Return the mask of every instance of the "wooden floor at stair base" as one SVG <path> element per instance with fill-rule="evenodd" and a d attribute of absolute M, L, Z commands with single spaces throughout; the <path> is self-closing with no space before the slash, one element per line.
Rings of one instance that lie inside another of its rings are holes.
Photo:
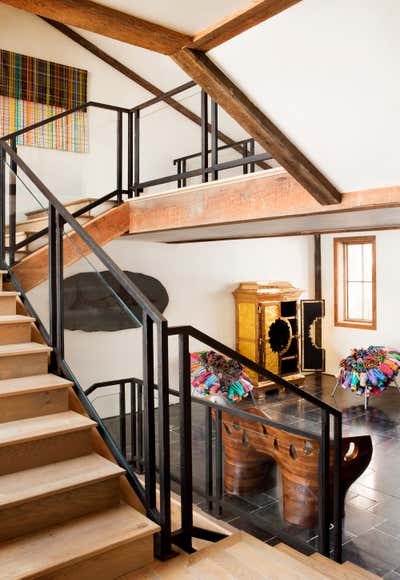
<path fill-rule="evenodd" d="M 129 208 L 128 204 L 123 204 L 108 211 L 93 219 L 84 226 L 86 230 L 98 244 L 102 246 L 125 233 L 129 230 Z M 48 247 L 46 246 L 36 251 L 14 266 L 12 270 L 18 281 L 26 292 L 48 279 Z M 76 233 L 70 233 L 68 237 L 64 237 L 64 268 L 79 260 L 84 256 L 88 255 L 92 252 Z"/>

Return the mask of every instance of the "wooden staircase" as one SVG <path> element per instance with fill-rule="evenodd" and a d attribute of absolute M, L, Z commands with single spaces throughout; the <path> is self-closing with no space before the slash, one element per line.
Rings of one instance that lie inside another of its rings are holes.
<path fill-rule="evenodd" d="M 33 318 L 20 313 L 22 306 L 16 292 L 2 292 L 2 273 L 0 273 L 0 569 L 0 579 L 5 580 L 26 578 L 57 579 L 112 579 L 153 562 L 153 536 L 160 528 L 142 514 L 143 509 L 124 476 L 124 471 L 112 459 L 109 451 L 95 428 L 96 424 L 87 416 L 73 391 L 71 382 L 48 372 L 50 348 L 34 340 L 39 336 Z"/>
<path fill-rule="evenodd" d="M 182 553 L 174 559 L 167 562 L 156 562 L 128 574 L 121 576 L 120 580 L 188 580 L 192 579 L 211 580 L 314 580 L 342 578 L 344 580 L 376 580 L 378 577 L 347 561 L 341 565 L 318 554 L 306 556 L 283 544 L 273 547 L 262 542 L 245 532 L 237 532 L 227 538 L 200 550 L 192 555 Z"/>

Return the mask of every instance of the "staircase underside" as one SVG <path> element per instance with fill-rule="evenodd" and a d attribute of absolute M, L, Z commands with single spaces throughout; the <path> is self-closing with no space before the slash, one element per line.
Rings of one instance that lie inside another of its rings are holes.
<path fill-rule="evenodd" d="M 129 231 L 129 206 L 125 203 L 96 217 L 83 226 L 84 228 L 100 246 L 104 245 Z M 46 245 L 30 254 L 25 258 L 16 264 L 12 269 L 17 279 L 26 292 L 37 286 L 48 279 L 48 246 Z M 84 256 L 89 255 L 91 251 L 75 232 L 71 232 L 64 237 L 64 267 L 68 266 L 79 260 Z"/>
<path fill-rule="evenodd" d="M 130 201 L 130 232 L 136 240 L 168 242 L 182 242 L 292 235 L 394 228 L 400 227 L 400 186 L 344 193 L 340 204 L 322 206 L 293 178 L 284 169 L 278 168 L 239 177 L 231 178 L 151 195 L 146 195 Z"/>

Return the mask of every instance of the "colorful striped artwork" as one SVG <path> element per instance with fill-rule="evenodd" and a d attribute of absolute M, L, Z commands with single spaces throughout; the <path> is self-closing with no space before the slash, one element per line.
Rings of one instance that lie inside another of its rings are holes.
<path fill-rule="evenodd" d="M 6 51 L 0 49 L 0 137 L 87 102 L 87 71 Z M 87 128 L 87 112 L 79 111 L 52 123 L 18 137 L 17 144 L 83 153 L 88 151 Z"/>

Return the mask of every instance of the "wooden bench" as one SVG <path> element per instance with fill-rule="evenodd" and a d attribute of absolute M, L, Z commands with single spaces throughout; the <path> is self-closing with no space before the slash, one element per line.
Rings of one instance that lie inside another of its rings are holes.
<path fill-rule="evenodd" d="M 233 495 L 244 496 L 265 491 L 272 462 L 277 462 L 282 479 L 283 501 L 283 516 L 287 522 L 310 528 L 317 526 L 318 514 L 318 503 L 319 441 L 302 437 L 281 429 L 232 415 L 228 412 L 222 412 L 222 427 L 224 450 L 224 491 Z M 342 479 L 344 496 L 350 485 L 366 470 L 372 455 L 372 443 L 370 435 L 342 437 Z M 256 408 L 249 408 L 245 411 L 266 418 L 262 411 Z M 330 461 L 332 482 L 333 462 L 333 446 L 331 446 Z"/>

